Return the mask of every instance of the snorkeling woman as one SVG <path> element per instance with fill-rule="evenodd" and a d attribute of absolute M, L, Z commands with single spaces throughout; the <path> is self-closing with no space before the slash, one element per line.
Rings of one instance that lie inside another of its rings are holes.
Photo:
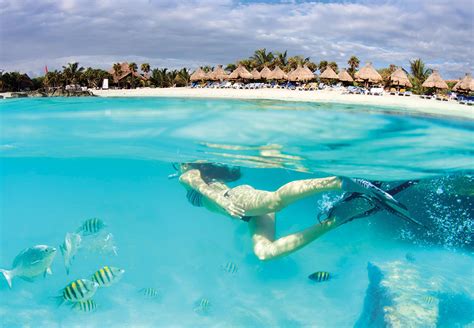
<path fill-rule="evenodd" d="M 248 222 L 253 244 L 253 251 L 260 260 L 269 260 L 287 255 L 307 245 L 319 237 L 337 227 L 354 219 L 353 217 L 342 217 L 335 215 L 330 215 L 324 220 L 304 230 L 275 239 L 275 227 L 276 213 L 294 202 L 321 192 L 334 191 L 338 190 L 360 194 L 374 204 L 411 221 L 407 208 L 387 193 L 365 180 L 334 177 L 298 180 L 287 183 L 273 192 L 255 189 L 249 185 L 240 185 L 231 189 L 224 183 L 238 180 L 241 176 L 240 169 L 219 164 L 205 163 L 184 163 L 175 168 L 180 172 L 179 180 L 187 190 L 187 198 L 192 205 L 205 208 L 213 212 L 220 213 L 235 219 L 239 219 Z"/>

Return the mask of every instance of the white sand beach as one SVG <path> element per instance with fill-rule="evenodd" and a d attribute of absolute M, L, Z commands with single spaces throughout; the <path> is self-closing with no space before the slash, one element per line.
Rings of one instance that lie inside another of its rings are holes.
<path fill-rule="evenodd" d="M 462 118 L 474 119 L 474 108 L 469 106 L 460 104 L 454 101 L 440 101 L 423 99 L 416 95 L 406 96 L 385 95 L 381 96 L 366 95 L 344 94 L 340 91 L 334 90 L 328 91 L 324 90 L 312 91 L 304 91 L 268 88 L 264 89 L 233 89 L 193 88 L 142 88 L 138 89 L 100 90 L 91 90 L 96 96 L 105 97 L 185 97 L 208 98 L 256 99 L 263 99 L 289 101 L 295 101 L 350 104 L 390 107 L 394 108 L 397 112 L 402 111 L 421 113 L 429 115 L 440 116 L 448 116 Z"/>

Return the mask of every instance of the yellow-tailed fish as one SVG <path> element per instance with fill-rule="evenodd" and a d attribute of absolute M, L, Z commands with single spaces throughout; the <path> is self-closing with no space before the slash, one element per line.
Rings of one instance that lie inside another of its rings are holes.
<path fill-rule="evenodd" d="M 318 271 L 308 276 L 309 279 L 314 281 L 319 282 L 328 281 L 332 277 L 330 273 L 328 272 L 322 271 Z"/>
<path fill-rule="evenodd" d="M 84 279 L 79 279 L 70 283 L 61 291 L 61 295 L 57 297 L 58 305 L 62 305 L 61 304 L 66 301 L 71 302 L 79 302 L 88 300 L 92 298 L 97 290 L 99 285 L 95 282 L 90 280 Z"/>
<path fill-rule="evenodd" d="M 89 300 L 77 302 L 72 305 L 72 309 L 77 310 L 75 311 L 87 313 L 93 312 L 97 309 L 97 305 L 95 301 L 91 299 L 89 299 Z"/>
<path fill-rule="evenodd" d="M 104 266 L 104 267 L 100 269 L 93 274 L 91 279 L 99 285 L 99 287 L 108 287 L 113 284 L 119 281 L 122 277 L 125 271 L 125 270 L 116 267 L 108 266 Z"/>
<path fill-rule="evenodd" d="M 225 272 L 229 273 L 234 274 L 238 272 L 238 267 L 235 263 L 231 262 L 228 262 L 222 267 Z"/>
<path fill-rule="evenodd" d="M 85 221 L 83 223 L 76 232 L 81 233 L 84 235 L 96 234 L 97 233 L 105 227 L 107 225 L 100 219 L 96 218 L 92 218 Z"/>
<path fill-rule="evenodd" d="M 195 306 L 194 311 L 199 314 L 208 314 L 210 310 L 211 305 L 210 301 L 206 298 L 202 298 L 195 303 Z"/>
<path fill-rule="evenodd" d="M 425 303 L 430 304 L 434 303 L 436 300 L 436 298 L 432 296 L 428 296 L 430 295 L 426 296 L 423 299 Z"/>
<path fill-rule="evenodd" d="M 139 290 L 139 294 L 140 293 L 146 297 L 149 298 L 157 298 L 159 295 L 160 294 L 158 290 L 154 288 L 150 287 L 146 287 L 148 288 L 143 288 Z"/>

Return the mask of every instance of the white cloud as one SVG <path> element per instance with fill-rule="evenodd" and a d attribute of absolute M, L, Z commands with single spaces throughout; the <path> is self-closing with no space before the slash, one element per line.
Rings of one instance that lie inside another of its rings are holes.
<path fill-rule="evenodd" d="M 1 37 L 2 49 L 0 56 L 1 68 L 9 70 L 17 69 L 38 74 L 44 65 L 60 68 L 70 58 L 82 60 L 81 64 L 108 67 L 114 62 L 121 60 L 147 61 L 155 65 L 176 67 L 183 66 L 194 67 L 199 64 L 229 63 L 248 55 L 261 46 L 273 50 L 289 50 L 290 55 L 301 54 L 317 61 L 324 59 L 334 60 L 345 67 L 348 56 L 355 54 L 363 61 L 373 61 L 376 66 L 385 66 L 391 63 L 407 66 L 409 59 L 420 57 L 429 63 L 440 68 L 443 75 L 448 78 L 461 76 L 465 71 L 473 71 L 472 42 L 474 15 L 471 0 L 444 1 L 440 0 L 414 2 L 409 0 L 383 1 L 368 0 L 336 3 L 287 1 L 279 3 L 257 3 L 249 2 L 197 0 L 171 1 L 136 0 L 132 2 L 123 0 L 110 1 L 78 0 L 59 1 L 5 0 L 0 3 Z"/>

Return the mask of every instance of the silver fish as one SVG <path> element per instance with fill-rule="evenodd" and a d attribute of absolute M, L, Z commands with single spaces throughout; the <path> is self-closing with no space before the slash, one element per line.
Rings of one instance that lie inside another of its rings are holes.
<path fill-rule="evenodd" d="M 60 249 L 64 259 L 64 262 L 67 274 L 69 274 L 72 261 L 81 245 L 82 239 L 80 235 L 76 233 L 67 233 L 65 237 L 65 241 L 64 242 L 60 247 Z"/>
<path fill-rule="evenodd" d="M 41 275 L 52 274 L 51 269 L 51 265 L 54 259 L 57 250 L 53 247 L 45 245 L 37 245 L 26 249 L 25 249 L 16 256 L 13 262 L 11 270 L 0 269 L 0 271 L 6 279 L 11 289 L 12 285 L 12 280 L 14 277 L 18 277 L 28 281 L 31 281 Z"/>
<path fill-rule="evenodd" d="M 108 255 L 117 255 L 117 247 L 113 235 L 104 231 L 96 234 L 91 235 L 83 236 L 81 246 L 83 249 L 93 253 L 98 253 Z"/>

